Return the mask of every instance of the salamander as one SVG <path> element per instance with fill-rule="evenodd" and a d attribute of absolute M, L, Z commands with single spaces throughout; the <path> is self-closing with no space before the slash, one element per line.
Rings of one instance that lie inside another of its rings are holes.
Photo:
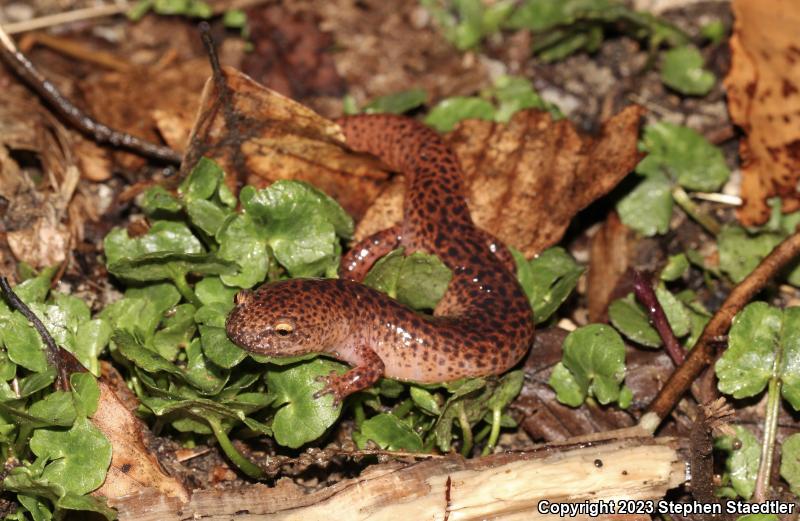
<path fill-rule="evenodd" d="M 374 383 L 383 376 L 404 381 L 431 383 L 500 374 L 514 366 L 525 354 L 533 342 L 534 326 L 531 306 L 515 275 L 515 264 L 507 248 L 473 223 L 468 208 L 458 159 L 435 131 L 411 118 L 392 115 L 361 115 L 338 119 L 350 149 L 375 155 L 393 170 L 404 174 L 406 187 L 402 223 L 361 240 L 342 257 L 339 279 L 292 279 L 264 284 L 255 291 L 245 290 L 237 294 L 235 307 L 227 319 L 226 328 L 231 341 L 250 352 L 272 356 L 293 356 L 318 352 L 347 363 L 353 368 L 343 374 L 326 376 L 326 385 L 318 395 L 333 394 L 335 402 Z M 431 315 L 414 311 L 383 293 L 360 283 L 376 260 L 400 246 L 407 254 L 417 251 L 433 254 L 452 270 L 452 277 L 445 294 Z"/>

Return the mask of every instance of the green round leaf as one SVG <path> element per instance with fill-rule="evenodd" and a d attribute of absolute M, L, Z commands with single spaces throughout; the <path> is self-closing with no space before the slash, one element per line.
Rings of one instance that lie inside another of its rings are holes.
<path fill-rule="evenodd" d="M 105 479 L 106 472 L 111 462 L 112 450 L 111 444 L 99 429 L 83 417 L 78 417 L 70 430 L 36 429 L 30 441 L 30 449 L 37 457 L 52 461 L 44 469 L 42 477 L 60 485 L 66 490 L 80 495 L 89 493 L 99 487 Z"/>
<path fill-rule="evenodd" d="M 423 451 L 423 443 L 421 438 L 409 425 L 393 414 L 387 413 L 381 413 L 363 422 L 358 433 L 354 433 L 354 437 L 360 450 L 366 448 L 366 441 L 372 441 L 382 449 L 402 451 L 419 452 Z"/>
<path fill-rule="evenodd" d="M 773 366 L 779 344 L 782 326 L 782 310 L 772 308 L 764 302 L 752 302 L 734 317 L 729 334 L 728 348 L 716 363 L 715 368 L 718 379 L 719 390 L 736 398 L 745 398 L 753 396 L 763 391 L 773 373 Z"/>
<path fill-rule="evenodd" d="M 324 383 L 316 380 L 319 377 L 325 377 L 334 371 L 341 373 L 346 369 L 342 364 L 328 360 L 318 358 L 296 365 L 280 367 L 270 371 L 265 375 L 270 393 L 276 397 L 272 406 L 278 408 L 272 424 L 276 440 L 280 445 L 296 448 L 321 436 L 337 419 L 341 410 L 341 404 L 333 407 L 331 395 L 326 395 L 315 399 L 313 395 L 324 387 Z"/>
<path fill-rule="evenodd" d="M 444 100 L 437 104 L 428 114 L 424 122 L 440 132 L 447 132 L 452 130 L 458 122 L 467 119 L 475 119 L 492 120 L 495 115 L 495 108 L 491 103 L 481 98 L 475 97 L 452 97 Z"/>

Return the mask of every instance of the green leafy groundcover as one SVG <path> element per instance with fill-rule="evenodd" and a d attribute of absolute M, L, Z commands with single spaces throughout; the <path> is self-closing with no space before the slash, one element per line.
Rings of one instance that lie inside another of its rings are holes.
<path fill-rule="evenodd" d="M 280 181 L 263 190 L 245 187 L 236 199 L 226 187 L 222 170 L 211 160 L 202 159 L 174 195 L 159 186 L 147 190 L 137 202 L 151 224 L 145 234 L 131 237 L 125 228 L 114 228 L 104 240 L 106 267 L 124 289 L 123 296 L 92 317 L 88 306 L 79 298 L 49 291 L 54 269 L 35 274 L 23 266 L 20 271 L 28 277 L 15 291 L 39 315 L 55 339 L 97 376 L 99 356 L 111 356 L 142 403 L 139 413 L 178 434 L 185 443 L 216 441 L 234 465 L 253 478 L 263 477 L 263 471 L 236 450 L 231 439 L 270 435 L 281 446 L 296 448 L 322 437 L 342 414 L 355 418 L 354 439 L 360 447 L 371 442 L 382 448 L 408 451 L 451 450 L 455 442 L 466 456 L 480 443 L 485 453 L 493 450 L 501 428 L 516 426 L 504 410 L 522 387 L 522 371 L 513 371 L 500 378 L 480 378 L 426 386 L 382 380 L 375 387 L 349 397 L 342 405 L 334 405 L 330 396 L 312 397 L 324 385 L 317 378 L 348 367 L 334 360 L 310 357 L 274 359 L 250 355 L 227 340 L 224 325 L 235 295 L 241 289 L 289 277 L 335 277 L 343 244 L 353 233 L 353 220 L 330 197 L 302 182 Z M 74 392 L 51 391 L 55 372 L 48 364 L 40 337 L 23 317 L 0 302 L 0 450 L 22 462 L 4 480 L 5 489 L 16 493 L 21 506 L 12 519 L 46 520 L 65 510 L 93 510 L 111 519 L 115 513 L 101 501 L 86 494 L 101 485 L 110 461 L 111 445 L 89 420 L 97 407 L 98 387 L 89 373 L 72 376 Z M 445 291 L 452 272 L 434 256 L 418 253 L 407 256 L 400 249 L 378 261 L 364 282 L 419 310 L 432 310 Z M 540 323 L 547 321 L 573 289 L 583 269 L 562 249 L 554 248 L 529 261 L 516 254 L 520 279 Z"/>
<path fill-rule="evenodd" d="M 532 34 L 531 52 L 546 62 L 558 61 L 578 52 L 595 52 L 600 48 L 607 32 L 621 32 L 645 43 L 652 54 L 663 45 L 670 47 L 661 60 L 661 77 L 665 85 L 685 95 L 706 95 L 716 82 L 714 75 L 703 68 L 704 60 L 700 52 L 690 41 L 688 36 L 674 26 L 647 12 L 633 10 L 619 0 L 499 0 L 492 2 L 481 0 L 420 0 L 447 39 L 460 50 L 473 49 L 486 39 L 502 30 L 529 30 Z M 701 37 L 713 43 L 719 43 L 726 30 L 720 21 L 705 26 L 701 31 Z"/>

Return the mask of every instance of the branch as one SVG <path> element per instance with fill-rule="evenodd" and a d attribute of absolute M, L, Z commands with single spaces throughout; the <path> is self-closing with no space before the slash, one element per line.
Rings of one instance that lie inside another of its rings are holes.
<path fill-rule="evenodd" d="M 23 53 L 18 50 L 9 36 L 0 25 L 0 58 L 33 90 L 52 108 L 69 122 L 72 126 L 99 143 L 105 143 L 128 150 L 137 154 L 165 162 L 178 164 L 182 161 L 180 154 L 168 147 L 155 144 L 126 133 L 111 128 L 97 121 L 86 114 L 59 91 L 55 85 L 48 80 L 44 76 Z"/>
<path fill-rule="evenodd" d="M 654 432 L 658 425 L 670 412 L 699 375 L 713 360 L 715 339 L 727 333 L 733 318 L 766 284 L 800 253 L 800 232 L 797 231 L 774 248 L 770 254 L 741 282 L 734 288 L 720 308 L 711 319 L 683 364 L 674 372 L 651 404 L 646 415 L 640 420 L 640 424 L 650 432 Z"/>
<path fill-rule="evenodd" d="M 63 390 L 69 390 L 69 377 L 66 365 L 61 363 L 60 349 L 51 335 L 45 326 L 38 317 L 16 294 L 5 277 L 0 277 L 0 289 L 3 295 L 11 307 L 21 313 L 33 326 L 40 336 L 46 347 L 46 353 L 48 364 L 56 370 L 57 377 L 56 382 L 56 387 Z"/>

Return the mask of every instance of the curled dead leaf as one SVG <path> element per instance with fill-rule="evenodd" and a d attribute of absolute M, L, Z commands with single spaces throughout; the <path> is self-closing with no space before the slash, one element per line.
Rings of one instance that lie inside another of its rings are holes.
<path fill-rule="evenodd" d="M 203 92 L 200 111 L 192 131 L 190 143 L 181 169 L 185 176 L 201 156 L 207 156 L 217 161 L 229 175 L 228 180 L 234 189 L 245 184 L 264 186 L 277 179 L 296 179 L 310 182 L 336 199 L 353 216 L 359 218 L 379 192 L 388 175 L 377 161 L 364 155 L 351 152 L 344 145 L 344 140 L 338 125 L 306 107 L 262 86 L 234 68 L 224 68 L 227 94 L 220 96 L 213 81 L 209 80 Z"/>
<path fill-rule="evenodd" d="M 549 114 L 534 110 L 519 111 L 507 124 L 476 120 L 463 121 L 453 132 L 446 135 L 446 140 L 459 157 L 464 172 L 469 207 L 476 224 L 498 237 L 501 241 L 520 250 L 529 257 L 558 242 L 575 214 L 609 191 L 634 168 L 640 157 L 637 147 L 639 123 L 644 110 L 638 106 L 629 106 L 604 124 L 599 137 L 581 136 L 567 120 L 553 121 Z M 395 180 L 381 193 L 357 227 L 356 237 L 361 238 L 394 224 L 402 218 L 403 184 Z"/>
<path fill-rule="evenodd" d="M 107 151 L 95 143 L 86 139 L 82 139 L 75 142 L 75 154 L 83 176 L 87 180 L 95 182 L 101 182 L 110 179 L 112 172 L 112 165 L 108 155 Z"/>
<path fill-rule="evenodd" d="M 760 225 L 767 221 L 770 214 L 767 199 L 779 195 L 783 201 L 782 209 L 786 212 L 800 210 L 800 193 L 797 187 L 800 176 L 800 45 L 797 38 L 797 29 L 800 25 L 800 4 L 794 0 L 767 0 L 756 2 L 745 0 L 735 0 L 732 5 L 736 20 L 730 42 L 732 61 L 725 83 L 728 94 L 728 107 L 732 120 L 744 130 L 748 137 L 740 142 L 743 175 L 741 188 L 743 204 L 738 213 L 739 220 L 746 226 Z"/>
<path fill-rule="evenodd" d="M 173 110 L 156 109 L 152 111 L 152 116 L 159 132 L 169 146 L 175 150 L 180 152 L 184 152 L 188 143 L 192 125 L 191 113 Z"/>
<path fill-rule="evenodd" d="M 117 396 L 108 384 L 101 379 L 99 383 L 101 392 L 98 409 L 92 418 L 92 423 L 99 428 L 111 443 L 113 448 L 112 461 L 105 482 L 92 494 L 107 497 L 112 507 L 116 499 L 153 490 L 157 491 L 163 496 L 176 498 L 183 502 L 188 501 L 188 492 L 180 482 L 164 472 L 154 454 L 149 450 L 144 442 L 145 437 L 149 435 L 147 428 L 125 405 Z"/>

